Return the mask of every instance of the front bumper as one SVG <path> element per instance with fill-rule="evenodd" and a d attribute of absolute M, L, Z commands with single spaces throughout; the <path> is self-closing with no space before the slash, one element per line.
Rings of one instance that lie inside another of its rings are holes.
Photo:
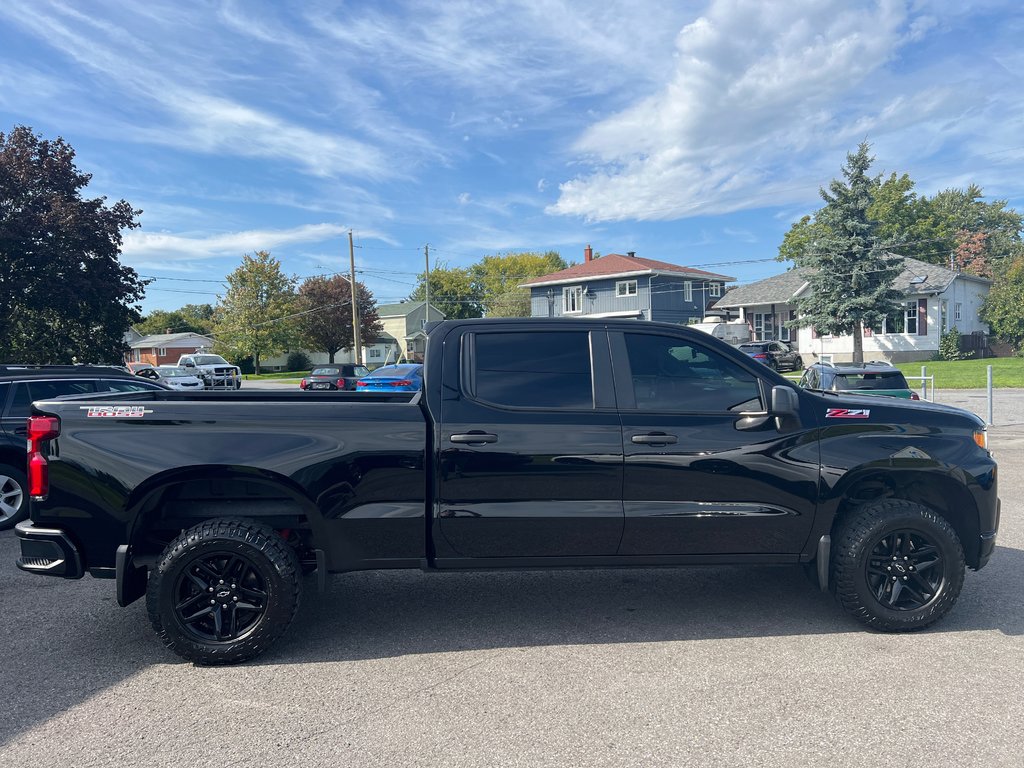
<path fill-rule="evenodd" d="M 30 521 L 23 521 L 16 526 L 16 536 L 20 539 L 21 555 L 16 561 L 16 565 L 19 569 L 27 572 L 73 579 L 83 578 L 84 572 L 82 559 L 75 545 L 65 532 L 58 529 L 38 527 L 33 525 Z"/>
<path fill-rule="evenodd" d="M 987 564 L 995 550 L 997 534 L 1001 510 L 1001 500 L 997 499 L 995 515 L 995 526 L 993 530 L 984 532 L 979 536 L 980 540 L 978 564 L 975 570 L 979 570 Z"/>

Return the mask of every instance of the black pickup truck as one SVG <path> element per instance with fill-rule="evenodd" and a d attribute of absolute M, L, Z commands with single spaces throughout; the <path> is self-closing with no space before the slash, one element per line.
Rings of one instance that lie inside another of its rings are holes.
<path fill-rule="evenodd" d="M 945 615 L 959 596 L 966 567 L 981 569 L 993 553 L 999 514 L 995 464 L 988 450 L 983 422 L 967 411 L 926 403 L 801 390 L 778 374 L 716 339 L 682 327 L 633 320 L 450 320 L 428 328 L 424 389 L 414 394 L 264 392 L 136 393 L 35 402 L 27 431 L 31 520 L 19 525 L 22 571 L 76 579 L 85 575 L 114 579 L 121 606 L 145 595 L 153 626 L 170 649 L 198 663 L 228 663 L 253 658 L 285 631 L 297 607 L 305 573 L 315 573 L 322 589 L 327 574 L 363 569 L 416 568 L 425 570 L 754 563 L 801 564 L 857 618 L 877 630 L 921 629 Z"/>

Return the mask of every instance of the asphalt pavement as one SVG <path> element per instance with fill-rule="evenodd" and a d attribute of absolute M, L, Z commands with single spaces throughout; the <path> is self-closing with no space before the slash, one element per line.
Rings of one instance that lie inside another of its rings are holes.
<path fill-rule="evenodd" d="M 1024 528 L 1020 513 L 1024 506 L 1024 406 L 1015 423 L 1010 412 L 991 429 L 991 444 L 1000 462 L 1002 523 L 997 550 L 988 568 L 968 575 L 960 601 L 945 621 L 921 633 L 888 636 L 864 630 L 792 567 L 726 567 L 458 574 L 367 572 L 334 577 L 324 597 L 310 587 L 294 624 L 282 641 L 254 663 L 230 668 L 197 668 L 164 651 L 149 626 L 142 601 L 122 610 L 114 601 L 114 583 L 87 578 L 74 583 L 22 574 L 13 568 L 17 544 L 11 531 L 0 535 L 0 767 L 37 765 L 442 766 L 869 766 L 888 765 L 1021 766 L 1024 744 Z"/>

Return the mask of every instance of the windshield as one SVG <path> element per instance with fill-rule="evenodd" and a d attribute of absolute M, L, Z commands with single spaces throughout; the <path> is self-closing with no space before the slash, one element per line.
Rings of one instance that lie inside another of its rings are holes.
<path fill-rule="evenodd" d="M 834 389 L 841 390 L 892 390 L 907 389 L 908 385 L 902 373 L 893 370 L 893 372 L 837 374 L 835 378 Z"/>
<path fill-rule="evenodd" d="M 230 365 L 225 359 L 218 355 L 197 355 L 193 357 L 193 359 L 196 365 Z"/>
<path fill-rule="evenodd" d="M 165 378 L 172 377 L 192 376 L 192 374 L 179 367 L 166 367 L 162 366 L 156 369 L 160 376 Z"/>
<path fill-rule="evenodd" d="M 391 378 L 401 378 L 416 375 L 422 367 L 422 365 L 411 365 L 387 366 L 380 368 L 369 374 L 368 378 L 372 377 Z"/>

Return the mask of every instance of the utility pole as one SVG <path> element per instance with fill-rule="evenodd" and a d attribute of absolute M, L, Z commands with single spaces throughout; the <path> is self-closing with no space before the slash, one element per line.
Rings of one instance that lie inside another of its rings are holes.
<path fill-rule="evenodd" d="M 429 312 L 430 304 L 430 288 L 429 265 L 429 244 L 424 245 L 426 271 L 425 272 L 425 318 L 428 323 L 430 320 Z"/>
<path fill-rule="evenodd" d="M 348 231 L 350 259 L 350 285 L 352 316 L 354 364 L 362 364 L 360 332 L 360 319 L 358 311 L 357 296 L 357 286 L 355 277 L 353 233 L 351 229 Z"/>

